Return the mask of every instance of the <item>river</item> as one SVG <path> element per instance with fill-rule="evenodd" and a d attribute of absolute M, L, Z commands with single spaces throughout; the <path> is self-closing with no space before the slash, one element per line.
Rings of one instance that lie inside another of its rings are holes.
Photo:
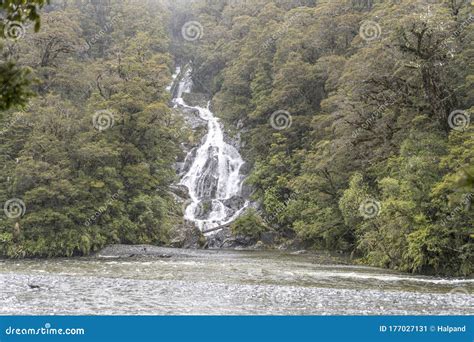
<path fill-rule="evenodd" d="M 73 315 L 116 315 L 120 314 L 155 315 L 248 315 L 287 315 L 382 314 L 387 315 L 422 314 L 437 315 L 474 314 L 474 280 L 450 279 L 414 276 L 374 268 L 350 265 L 343 259 L 325 254 L 293 254 L 289 252 L 275 251 L 179 250 L 137 246 L 133 247 L 124 247 L 131 256 L 119 257 L 114 248 L 106 250 L 96 257 L 42 260 L 0 260 L 0 314 Z M 138 254 L 146 248 L 145 256 Z"/>

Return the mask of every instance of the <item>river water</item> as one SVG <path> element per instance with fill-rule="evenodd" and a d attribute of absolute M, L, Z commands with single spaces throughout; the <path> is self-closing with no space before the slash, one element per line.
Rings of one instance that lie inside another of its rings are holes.
<path fill-rule="evenodd" d="M 342 314 L 428 314 L 433 315 L 474 314 L 474 280 L 450 279 L 414 276 L 373 268 L 347 265 L 344 260 L 324 254 L 295 255 L 288 252 L 272 251 L 244 251 L 206 250 L 198 251 L 155 248 L 162 257 L 150 255 L 118 258 L 116 254 L 104 252 L 99 257 L 89 258 L 42 260 L 0 261 L 0 314 L 81 314 L 85 315 L 108 314 L 170 315 L 201 314 L 219 315 L 240 314 L 260 315 L 307 314 L 325 315 Z M 143 247 L 130 247 L 134 253 Z"/>

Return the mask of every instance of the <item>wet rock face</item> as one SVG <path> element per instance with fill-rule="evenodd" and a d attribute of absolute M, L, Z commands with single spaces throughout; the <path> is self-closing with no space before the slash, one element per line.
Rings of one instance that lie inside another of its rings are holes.
<path fill-rule="evenodd" d="M 207 235 L 207 242 L 205 246 L 206 248 L 215 249 L 224 249 L 243 248 L 247 248 L 253 246 L 257 241 L 249 237 L 243 236 L 234 236 L 231 231 L 230 226 L 226 226 L 215 233 Z"/>
<path fill-rule="evenodd" d="M 263 232 L 260 237 L 260 241 L 265 245 L 271 246 L 271 245 L 275 244 L 277 237 L 278 239 L 278 234 L 275 232 Z"/>
<path fill-rule="evenodd" d="M 241 173 L 245 175 L 247 175 L 251 173 L 252 169 L 252 165 L 250 163 L 246 162 L 242 165 L 241 169 Z"/>
<path fill-rule="evenodd" d="M 205 220 L 209 218 L 209 216 L 212 211 L 212 200 L 208 199 L 210 200 L 204 200 L 200 202 L 196 209 L 196 214 L 195 212 L 196 218 L 197 218 L 201 220 Z"/>
<path fill-rule="evenodd" d="M 183 224 L 175 226 L 175 229 L 173 230 L 171 243 L 169 247 L 190 249 L 195 249 L 204 247 L 206 239 L 201 232 L 195 225 L 194 223 L 187 221 L 186 220 Z"/>
<path fill-rule="evenodd" d="M 206 94 L 200 93 L 185 93 L 183 94 L 182 95 L 184 100 L 189 106 L 194 107 L 201 107 L 203 108 L 207 107 L 208 101 L 209 103 L 209 98 Z"/>
<path fill-rule="evenodd" d="M 192 248 L 190 249 L 202 248 L 204 245 L 206 240 L 204 236 L 200 230 L 196 227 L 194 223 L 187 221 L 183 221 L 185 222 L 175 224 L 170 234 L 171 234 L 169 246 L 176 248 Z M 170 187 L 170 193 L 174 196 L 176 203 L 180 204 L 183 208 L 183 211 L 190 199 L 187 187 L 180 185 L 174 185 Z"/>
<path fill-rule="evenodd" d="M 186 122 L 186 123 L 191 129 L 196 130 L 200 128 L 207 128 L 207 122 L 204 120 L 199 116 L 199 111 L 194 109 L 186 108 L 180 108 L 179 110 Z"/>
<path fill-rule="evenodd" d="M 229 134 L 225 133 L 224 134 L 224 141 L 231 146 L 233 146 L 235 149 L 240 150 L 241 146 L 241 140 L 240 133 L 238 133 L 235 137 L 231 137 Z"/>
<path fill-rule="evenodd" d="M 197 148 L 196 146 L 195 148 L 191 149 L 185 159 L 183 163 L 181 163 L 179 170 L 179 174 L 184 174 L 188 172 L 196 156 Z"/>
<path fill-rule="evenodd" d="M 244 183 L 242 187 L 242 189 L 241 193 L 244 198 L 250 198 L 250 197 L 253 193 L 256 190 L 253 187 L 245 183 Z"/>
<path fill-rule="evenodd" d="M 245 199 L 241 196 L 235 196 L 231 198 L 223 201 L 224 205 L 228 208 L 235 212 L 244 206 L 245 203 Z"/>
<path fill-rule="evenodd" d="M 188 200 L 189 198 L 188 188 L 182 185 L 174 184 L 176 185 L 171 185 L 169 188 L 171 192 L 172 193 L 179 198 L 183 200 Z"/>

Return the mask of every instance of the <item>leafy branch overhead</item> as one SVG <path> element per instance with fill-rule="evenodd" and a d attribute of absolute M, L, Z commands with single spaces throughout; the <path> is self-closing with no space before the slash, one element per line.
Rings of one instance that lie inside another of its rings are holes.
<path fill-rule="evenodd" d="M 0 23 L 0 33 L 3 37 L 0 40 L 0 48 L 10 44 L 8 40 L 22 36 L 30 23 L 33 23 L 35 33 L 40 30 L 41 22 L 40 12 L 41 8 L 48 4 L 50 0 L 0 0 L 0 12 L 1 16 Z M 14 59 L 7 54 L 3 54 L 3 58 L 0 61 L 1 76 L 0 81 L 0 110 L 5 110 L 17 105 L 25 105 L 29 97 L 34 94 L 28 89 L 31 84 L 31 79 L 27 76 L 31 73 L 28 68 L 17 66 Z"/>

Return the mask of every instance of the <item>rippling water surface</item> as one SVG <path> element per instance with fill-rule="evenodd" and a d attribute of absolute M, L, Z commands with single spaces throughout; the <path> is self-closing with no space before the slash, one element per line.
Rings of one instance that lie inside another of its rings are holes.
<path fill-rule="evenodd" d="M 341 260 L 325 255 L 306 254 L 297 256 L 286 252 L 212 251 L 199 251 L 158 249 L 165 257 L 150 256 L 119 258 L 104 253 L 97 258 L 42 260 L 0 261 L 0 314 L 149 314 L 153 315 L 178 314 L 270 314 L 274 315 L 291 314 L 314 314 L 318 315 L 339 314 L 474 314 L 474 279 L 448 279 L 414 276 L 372 268 L 347 265 Z"/>

